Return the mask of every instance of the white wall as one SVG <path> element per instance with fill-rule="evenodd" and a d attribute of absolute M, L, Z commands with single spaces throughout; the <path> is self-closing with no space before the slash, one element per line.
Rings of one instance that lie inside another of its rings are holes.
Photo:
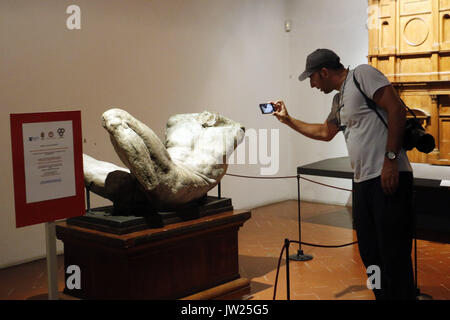
<path fill-rule="evenodd" d="M 291 113 L 307 121 L 324 121 L 332 97 L 321 96 L 309 89 L 309 84 L 298 82 L 297 77 L 303 68 L 306 55 L 320 45 L 336 49 L 345 64 L 366 62 L 367 38 L 365 27 L 366 1 L 352 0 L 339 1 L 341 6 L 332 13 L 330 9 L 338 1 L 324 0 L 309 1 L 267 0 L 61 0 L 1 0 L 0 5 L 0 144 L 3 151 L 0 156 L 0 209 L 0 268 L 41 257 L 45 254 L 44 229 L 42 224 L 16 229 L 13 196 L 9 114 L 16 113 L 67 110 L 81 110 L 83 126 L 83 151 L 97 158 L 121 165 L 100 122 L 101 113 L 112 106 L 124 108 L 151 127 L 163 140 L 165 123 L 170 115 L 187 112 L 216 111 L 241 122 L 248 129 L 280 129 L 280 167 L 277 176 L 295 175 L 298 165 L 334 156 L 345 155 L 346 150 L 341 136 L 329 144 L 310 141 L 277 122 L 273 117 L 260 115 L 257 107 L 258 103 L 278 98 L 286 100 Z M 246 208 L 296 197 L 296 180 L 246 180 L 226 176 L 222 182 L 222 195 L 233 198 L 234 208 Z M 323 190 L 305 186 L 302 191 L 305 199 L 344 203 L 349 199 L 337 193 L 328 192 L 325 199 Z M 71 4 L 80 5 L 82 13 L 82 29 L 70 31 L 66 28 L 66 7 Z M 230 165 L 228 173 L 260 176 L 260 165 Z M 292 19 L 293 30 L 287 34 L 283 28 L 285 19 Z M 94 196 L 92 206 L 103 205 L 106 201 Z"/>
<path fill-rule="evenodd" d="M 300 82 L 297 77 L 304 69 L 307 55 L 319 48 L 329 48 L 336 52 L 341 58 L 341 62 L 347 67 L 353 68 L 362 63 L 367 63 L 368 43 L 368 37 L 365 24 L 367 17 L 367 2 L 359 0 L 288 0 L 289 11 L 288 15 L 292 21 L 293 30 L 290 34 L 290 93 L 287 105 L 290 114 L 297 118 L 307 122 L 316 123 L 323 123 L 330 111 L 332 99 L 336 91 L 326 95 L 319 91 L 310 87 L 309 79 Z M 339 133 L 331 142 L 324 142 L 312 140 L 302 136 L 292 137 L 295 146 L 294 161 L 293 166 L 301 165 L 329 158 L 344 156 L 348 155 L 343 134 Z M 303 199 L 334 204 L 351 205 L 351 200 L 349 192 L 332 189 L 302 181 L 301 194 Z M 310 179 L 335 186 L 351 189 L 351 180 L 306 176 Z"/>

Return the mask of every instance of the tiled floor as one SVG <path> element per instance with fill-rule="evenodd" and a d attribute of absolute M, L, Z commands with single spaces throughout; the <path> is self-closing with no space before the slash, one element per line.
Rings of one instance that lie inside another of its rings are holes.
<path fill-rule="evenodd" d="M 296 201 L 287 201 L 252 210 L 252 217 L 239 232 L 240 270 L 241 276 L 251 279 L 252 299 L 272 299 L 278 259 L 285 239 L 298 240 L 298 214 Z M 302 245 L 303 253 L 312 255 L 313 259 L 305 262 L 297 261 L 290 261 L 290 299 L 325 300 L 343 299 L 347 300 L 374 299 L 373 294 L 367 289 L 365 269 L 360 258 L 357 245 L 340 248 L 321 248 Z M 302 226 L 302 241 L 315 244 L 338 245 L 356 241 L 356 233 L 351 227 L 351 208 L 302 202 L 301 206 Z M 418 240 L 418 283 L 422 294 L 431 295 L 433 299 L 450 299 L 450 244 L 422 240 Z M 277 290 L 277 299 L 286 299 L 286 284 L 285 261 L 283 258 L 279 276 Z M 290 251 L 297 253 L 298 244 L 291 244 Z"/>
<path fill-rule="evenodd" d="M 285 239 L 298 240 L 297 201 L 286 201 L 252 210 L 252 218 L 246 222 L 239 232 L 239 263 L 241 276 L 251 280 L 251 300 L 272 299 L 278 259 Z M 360 260 L 357 245 L 331 249 L 302 246 L 304 253 L 312 255 L 313 259 L 306 262 L 290 261 L 290 291 L 291 299 L 311 300 L 324 299 L 330 300 L 341 299 L 348 300 L 373 299 L 373 295 L 366 287 L 365 269 Z M 313 243 L 337 245 L 356 241 L 355 233 L 351 227 L 351 216 L 350 209 L 345 207 L 302 202 L 301 206 L 302 220 L 302 241 Z M 422 292 L 431 296 L 435 299 L 450 299 L 450 246 L 446 243 L 418 240 L 418 274 L 419 286 Z M 47 288 L 47 279 L 45 259 L 0 270 L 0 299 L 44 299 Z M 277 291 L 277 299 L 286 299 L 286 283 L 285 262 L 283 258 L 280 270 Z M 59 274 L 59 288 L 62 292 L 64 282 L 63 256 L 58 256 Z M 291 244 L 290 250 L 294 255 L 298 248 L 298 244 Z"/>
<path fill-rule="evenodd" d="M 42 259 L 36 261 L 0 270 L 0 299 L 5 300 L 42 299 L 47 299 L 47 279 L 46 260 Z M 58 265 L 59 273 L 58 277 L 59 281 L 59 291 L 62 291 L 64 287 L 64 259 L 62 255 L 58 255 Z"/>

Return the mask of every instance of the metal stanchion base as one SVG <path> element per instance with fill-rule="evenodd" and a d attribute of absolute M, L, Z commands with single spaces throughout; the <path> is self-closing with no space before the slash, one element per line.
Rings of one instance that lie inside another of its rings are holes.
<path fill-rule="evenodd" d="M 289 257 L 290 260 L 299 261 L 308 261 L 313 259 L 313 256 L 311 255 L 305 254 L 304 255 L 303 250 L 299 250 L 298 249 L 297 254 L 291 255 Z"/>

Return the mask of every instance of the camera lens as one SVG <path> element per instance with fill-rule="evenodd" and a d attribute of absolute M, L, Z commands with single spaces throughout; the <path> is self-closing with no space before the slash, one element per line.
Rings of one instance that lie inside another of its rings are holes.
<path fill-rule="evenodd" d="M 416 148 L 421 152 L 425 153 L 429 153 L 434 150 L 435 146 L 435 142 L 433 136 L 422 131 L 418 131 L 419 136 L 417 142 Z"/>

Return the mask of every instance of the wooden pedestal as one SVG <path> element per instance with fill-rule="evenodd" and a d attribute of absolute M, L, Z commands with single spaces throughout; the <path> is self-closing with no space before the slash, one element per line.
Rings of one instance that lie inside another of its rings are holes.
<path fill-rule="evenodd" d="M 64 293 L 83 299 L 176 299 L 185 297 L 190 298 L 219 298 L 223 296 L 233 296 L 233 292 L 243 293 L 249 289 L 249 281 L 239 277 L 238 254 L 238 230 L 251 215 L 250 211 L 236 211 L 236 210 L 174 224 L 161 228 L 144 230 L 122 235 L 118 235 L 70 225 L 65 222 L 57 223 L 56 228 L 56 237 L 64 242 L 64 257 L 65 271 L 69 265 L 79 265 L 81 272 L 81 289 L 73 289 L 65 288 Z M 217 294 L 213 294 L 216 288 Z"/>

